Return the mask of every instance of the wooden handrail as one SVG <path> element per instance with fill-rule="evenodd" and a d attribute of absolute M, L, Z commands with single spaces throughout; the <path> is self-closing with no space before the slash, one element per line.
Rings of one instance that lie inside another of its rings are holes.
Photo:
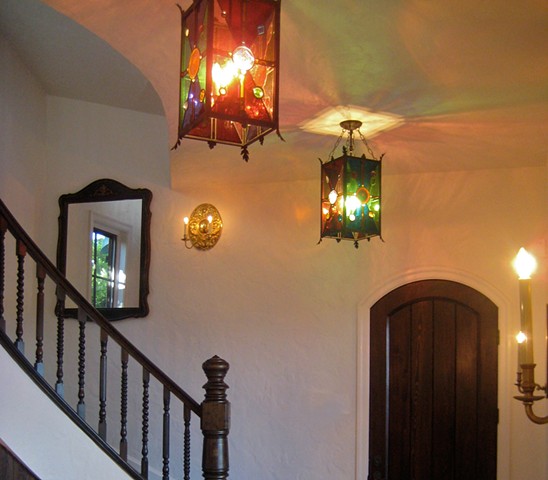
<path fill-rule="evenodd" d="M 88 317 L 96 323 L 113 339 L 123 348 L 154 377 L 165 386 L 197 415 L 201 417 L 201 406 L 188 394 L 150 360 L 124 336 L 79 293 L 50 260 L 46 257 L 13 216 L 2 200 L 0 198 L 0 215 L 6 220 L 7 228 L 15 238 L 25 246 L 27 252 L 37 264 L 42 266 L 46 273 L 65 293 Z"/>

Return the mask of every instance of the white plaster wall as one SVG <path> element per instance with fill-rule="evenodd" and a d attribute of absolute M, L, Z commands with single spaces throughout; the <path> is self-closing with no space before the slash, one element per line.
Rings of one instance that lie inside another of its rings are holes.
<path fill-rule="evenodd" d="M 512 392 L 515 352 L 510 339 L 517 327 L 517 284 L 509 264 L 520 244 L 536 252 L 542 267 L 535 280 L 535 314 L 540 320 L 544 316 L 546 211 L 545 197 L 546 179 L 544 168 L 532 168 L 384 177 L 383 243 L 377 238 L 355 250 L 351 244 L 339 244 L 325 240 L 318 246 L 317 181 L 207 187 L 179 194 L 149 178 L 150 158 L 135 155 L 130 177 L 124 182 L 153 190 L 152 249 L 150 316 L 119 325 L 157 363 L 199 400 L 202 394 L 203 375 L 198 365 L 214 353 L 224 357 L 232 364 L 227 380 L 233 407 L 233 426 L 231 434 L 231 469 L 233 478 L 295 479 L 354 478 L 356 433 L 356 391 L 358 307 L 375 292 L 387 291 L 397 277 L 401 282 L 415 277 L 418 271 L 445 271 L 469 285 L 472 279 L 500 301 L 503 340 L 500 363 L 501 399 L 500 478 L 519 479 L 524 469 L 536 477 L 546 474 L 546 430 L 527 422 L 518 404 L 507 404 Z M 93 149 L 78 152 L 85 162 L 71 166 L 64 145 L 95 134 L 94 144 L 101 144 L 109 133 L 103 117 L 112 117 L 116 125 L 124 121 L 128 131 L 135 129 L 134 141 L 145 136 L 147 144 L 157 145 L 155 165 L 166 161 L 163 139 L 145 135 L 126 113 L 59 99 L 49 99 L 50 111 L 57 114 L 49 123 L 51 162 L 59 162 L 55 170 L 65 172 L 56 195 L 71 184 L 75 190 L 96 177 Z M 219 245 L 209 252 L 187 251 L 181 243 L 181 217 L 201 202 L 210 202 L 219 207 L 225 226 Z M 116 156 L 124 150 L 123 139 L 110 138 L 109 154 L 123 163 L 118 171 L 115 161 L 108 165 L 116 179 L 124 180 L 128 158 Z M 545 327 L 538 321 L 539 343 Z"/>
<path fill-rule="evenodd" d="M 508 470 L 500 472 L 500 479 L 545 478 L 548 474 L 547 459 L 548 429 L 528 423 L 516 401 L 510 400 L 516 351 L 510 339 L 517 327 L 517 285 L 509 263 L 520 245 L 532 248 L 542 265 L 533 285 L 538 348 L 540 355 L 546 299 L 547 168 L 531 168 L 405 176 L 386 175 L 383 181 L 383 243 L 378 238 L 362 244 L 357 252 L 350 243 L 323 242 L 318 246 L 318 181 L 252 185 L 202 186 L 200 190 L 177 193 L 169 189 L 169 157 L 164 118 L 70 100 L 50 97 L 47 101 L 47 184 L 40 213 L 39 243 L 52 259 L 55 254 L 59 194 L 77 191 L 96 178 L 111 177 L 131 187 L 145 187 L 153 190 L 150 316 L 117 324 L 147 355 L 198 400 L 202 399 L 203 374 L 199 365 L 215 353 L 232 364 L 227 379 L 232 407 L 231 478 L 277 480 L 355 479 L 357 410 L 357 388 L 359 311 L 395 285 L 416 277 L 418 272 L 450 272 L 452 278 L 473 281 L 495 295 L 500 304 L 503 338 L 500 356 L 501 455 L 507 456 Z M 203 201 L 213 203 L 220 210 L 225 226 L 220 242 L 211 252 L 187 251 L 181 241 L 181 217 Z M 255 148 L 253 156 L 260 162 L 260 147 Z M 318 165 L 310 160 L 313 179 Z M 280 153 L 292 146 L 280 143 Z"/>
<path fill-rule="evenodd" d="M 46 141 L 47 105 L 46 96 L 41 87 L 4 38 L 0 37 L 0 197 L 28 233 L 40 244 L 39 233 L 46 224 L 46 230 L 57 230 L 55 217 L 42 219 L 43 195 L 47 188 L 47 150 Z M 0 437 L 44 480 L 114 478 L 120 479 L 128 477 L 70 421 L 64 416 L 18 368 L 6 352 L 0 347 Z M 14 333 L 15 293 L 15 278 L 12 274 L 6 281 L 3 306 L 8 332 Z M 7 233 L 5 270 L 15 272 L 15 244 Z M 26 352 L 32 357 L 34 329 L 29 316 L 25 326 Z M 27 294 L 25 301 L 25 312 L 33 312 L 34 295 Z M 28 292 L 33 290 L 32 270 L 27 270 L 26 282 Z M 50 259 L 55 260 L 55 256 L 50 253 Z"/>
<path fill-rule="evenodd" d="M 40 206 L 36 204 L 37 194 L 43 191 L 43 182 L 46 166 L 46 98 L 41 86 L 24 65 L 5 39 L 0 34 L 0 104 L 1 108 L 0 123 L 0 198 L 33 235 L 38 220 Z"/>
<path fill-rule="evenodd" d="M 106 455 L 59 409 L 40 390 L 21 370 L 4 349 L 0 347 L 0 384 L 4 386 L 0 390 L 0 437 L 26 464 L 42 480 L 70 480 L 125 479 L 131 478 Z"/>
<path fill-rule="evenodd" d="M 40 195 L 43 191 L 47 157 L 46 144 L 46 97 L 41 85 L 23 63 L 4 37 L 0 34 L 0 198 L 31 236 L 36 237 L 39 228 L 41 204 Z M 14 276 L 12 281 L 6 280 L 5 284 L 3 308 L 8 327 L 14 333 L 15 301 L 16 284 Z M 5 246 L 5 271 L 16 271 L 15 242 L 7 235 Z M 36 298 L 31 295 L 26 301 L 26 308 L 31 310 Z M 32 286 L 32 275 L 27 275 L 27 284 Z M 32 326 L 28 326 L 28 335 L 34 334 Z"/>

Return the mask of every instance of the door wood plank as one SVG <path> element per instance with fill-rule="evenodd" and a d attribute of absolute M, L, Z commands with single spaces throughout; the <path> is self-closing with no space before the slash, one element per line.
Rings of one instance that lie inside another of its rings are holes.
<path fill-rule="evenodd" d="M 412 385 L 411 422 L 411 439 L 410 443 L 411 453 L 411 476 L 418 479 L 431 478 L 432 436 L 433 390 L 432 386 L 433 378 L 432 372 L 433 366 L 433 319 L 432 302 L 428 300 L 414 303 L 411 308 L 412 313 L 411 332 L 411 345 L 410 343 L 412 369 L 411 376 Z"/>

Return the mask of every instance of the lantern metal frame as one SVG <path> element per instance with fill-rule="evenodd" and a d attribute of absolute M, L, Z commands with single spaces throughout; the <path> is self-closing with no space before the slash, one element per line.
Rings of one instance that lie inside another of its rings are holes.
<path fill-rule="evenodd" d="M 382 240 L 381 231 L 381 186 L 382 160 L 384 153 L 378 160 L 360 130 L 362 122 L 358 120 L 346 120 L 340 123 L 342 131 L 329 156 L 330 160 L 325 163 L 320 159 L 321 167 L 321 179 L 320 238 L 319 243 L 325 238 L 332 238 L 339 242 L 343 240 L 353 241 L 356 249 L 359 241 L 377 236 Z M 354 141 L 355 131 L 367 148 L 368 154 L 373 158 L 367 158 L 364 153 L 361 157 L 354 156 Z M 348 138 L 341 157 L 334 158 L 333 153 L 346 134 Z"/>
<path fill-rule="evenodd" d="M 191 6 L 185 11 L 178 5 L 181 12 L 181 48 L 178 139 L 174 149 L 179 146 L 183 138 L 207 141 L 211 149 L 218 143 L 241 146 L 241 154 L 246 162 L 249 158 L 248 146 L 257 141 L 263 143 L 264 137 L 275 130 L 280 138 L 278 113 L 279 91 L 280 26 L 281 0 L 194 0 Z"/>

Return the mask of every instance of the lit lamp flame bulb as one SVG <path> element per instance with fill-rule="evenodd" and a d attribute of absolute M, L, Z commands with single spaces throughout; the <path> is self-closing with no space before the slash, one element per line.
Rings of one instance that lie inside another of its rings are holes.
<path fill-rule="evenodd" d="M 520 344 L 524 343 L 527 339 L 527 338 L 526 334 L 521 331 L 516 335 L 516 340 L 518 344 Z"/>
<path fill-rule="evenodd" d="M 188 231 L 189 217 L 185 216 L 183 219 L 184 224 L 184 228 L 183 241 L 184 239 L 185 243 L 188 238 Z"/>
<path fill-rule="evenodd" d="M 355 220 L 355 216 L 354 214 L 357 209 L 361 206 L 361 203 L 359 199 L 354 195 L 347 197 L 346 202 L 346 209 L 350 220 L 353 221 Z"/>
<path fill-rule="evenodd" d="M 245 73 L 253 67 L 255 60 L 253 53 L 248 47 L 242 45 L 233 50 L 232 58 L 234 63 L 241 72 Z"/>
<path fill-rule="evenodd" d="M 214 63 L 212 69 L 212 78 L 217 88 L 218 94 L 223 95 L 227 94 L 227 86 L 236 78 L 237 74 L 237 70 L 236 66 L 233 61 L 228 61 L 222 66 L 218 63 Z"/>
<path fill-rule="evenodd" d="M 515 259 L 513 264 L 516 271 L 518 275 L 519 279 L 530 279 L 532 273 L 536 270 L 537 264 L 536 259 L 530 254 L 522 247 L 519 251 Z"/>
<path fill-rule="evenodd" d="M 328 198 L 331 205 L 334 205 L 336 201 L 338 196 L 337 192 L 333 189 L 333 191 L 332 189 L 328 195 Z"/>

